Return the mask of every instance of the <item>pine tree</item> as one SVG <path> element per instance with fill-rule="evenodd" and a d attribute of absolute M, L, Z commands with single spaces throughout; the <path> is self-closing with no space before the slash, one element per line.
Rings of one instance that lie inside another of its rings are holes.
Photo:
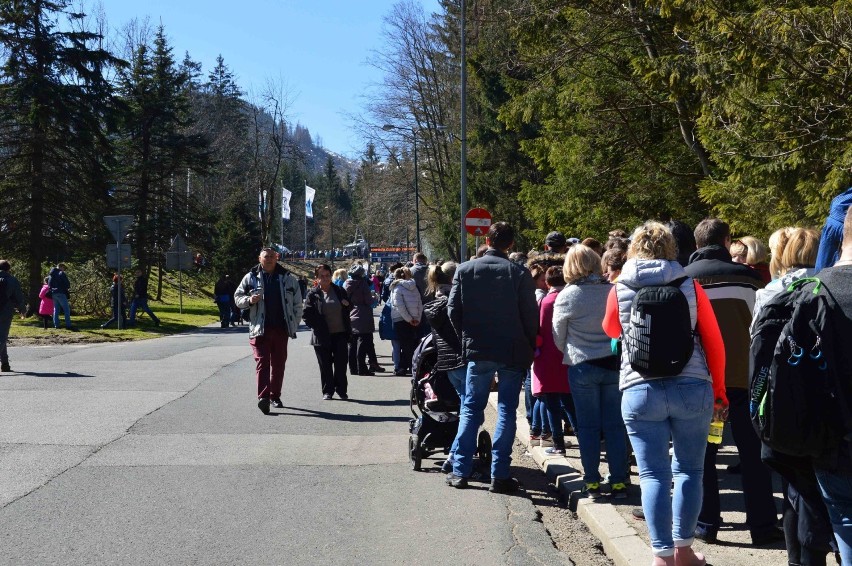
<path fill-rule="evenodd" d="M 199 134 L 190 132 L 191 122 L 188 91 L 190 77 L 184 69 L 177 68 L 162 25 L 154 38 L 153 49 L 144 44 L 139 46 L 129 69 L 120 78 L 120 92 L 128 110 L 124 116 L 124 131 L 119 143 L 121 180 L 118 191 L 122 205 L 137 218 L 133 233 L 134 253 L 143 268 L 154 262 L 157 250 L 167 249 L 172 238 L 178 233 L 186 234 L 189 220 L 194 214 L 192 202 L 188 201 L 183 185 L 191 169 L 202 173 L 207 165 L 207 141 Z"/>
<path fill-rule="evenodd" d="M 107 241 L 100 217 L 110 199 L 108 174 L 113 154 L 106 131 L 113 124 L 114 100 L 110 86 L 103 76 L 104 68 L 122 63 L 97 45 L 102 36 L 82 30 L 84 14 L 70 13 L 68 0 L 20 0 L 0 3 L 0 46 L 5 56 L 0 72 L 0 187 L 0 247 L 27 262 L 26 287 L 31 305 L 36 303 L 42 280 L 42 261 L 70 251 L 91 252 Z M 59 18 L 68 18 L 70 25 L 58 26 Z"/>

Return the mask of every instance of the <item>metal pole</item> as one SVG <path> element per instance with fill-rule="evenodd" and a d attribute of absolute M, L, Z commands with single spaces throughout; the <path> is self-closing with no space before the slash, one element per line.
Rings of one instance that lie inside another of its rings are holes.
<path fill-rule="evenodd" d="M 304 255 L 305 255 L 304 259 L 308 259 L 307 238 L 307 195 L 306 188 L 307 190 L 306 179 L 305 181 L 305 195 L 306 203 L 304 211 L 304 240 L 305 244 L 304 249 Z"/>
<path fill-rule="evenodd" d="M 118 309 L 116 313 L 118 330 L 123 329 L 123 307 L 121 299 L 122 295 L 121 265 L 122 261 L 121 244 L 118 239 L 116 244 L 117 252 L 117 269 L 118 279 L 117 298 L 116 296 Z M 121 227 L 121 222 L 119 222 L 119 227 Z"/>
<path fill-rule="evenodd" d="M 466 17 L 465 0 L 461 0 L 461 97 L 461 179 L 460 202 L 460 253 L 459 262 L 465 262 L 468 258 L 467 247 L 467 237 L 464 223 L 464 219 L 467 209 L 467 197 L 466 193 L 467 183 L 466 173 L 467 169 L 466 165 L 467 147 L 466 124 L 466 100 L 467 96 L 466 89 L 467 76 L 466 63 Z"/>
<path fill-rule="evenodd" d="M 334 214 L 331 214 L 331 267 L 334 268 L 335 249 L 334 246 L 334 223 L 335 221 Z"/>
<path fill-rule="evenodd" d="M 414 156 L 414 178 L 415 200 L 416 228 L 416 247 L 418 252 L 422 252 L 420 230 L 419 199 L 419 180 L 418 169 L 417 146 L 417 133 L 415 129 L 412 129 L 413 148 Z"/>
<path fill-rule="evenodd" d="M 180 314 L 182 314 L 182 273 L 183 269 L 179 263 L 179 310 Z"/>

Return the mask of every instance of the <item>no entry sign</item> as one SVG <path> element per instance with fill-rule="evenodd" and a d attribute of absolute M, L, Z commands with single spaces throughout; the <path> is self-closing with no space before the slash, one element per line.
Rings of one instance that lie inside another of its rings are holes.
<path fill-rule="evenodd" d="M 465 228 L 468 233 L 474 236 L 483 236 L 487 233 L 492 222 L 492 216 L 487 210 L 480 208 L 474 208 L 469 210 L 465 217 Z"/>

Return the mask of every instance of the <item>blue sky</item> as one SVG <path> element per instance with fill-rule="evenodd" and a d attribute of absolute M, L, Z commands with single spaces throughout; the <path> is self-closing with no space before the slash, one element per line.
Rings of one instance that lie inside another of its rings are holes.
<path fill-rule="evenodd" d="M 370 83 L 377 82 L 381 77 L 376 70 L 366 64 L 371 52 L 382 48 L 381 30 L 383 18 L 390 13 L 394 0 L 100 0 L 111 28 L 118 29 L 134 18 L 142 20 L 147 16 L 154 27 L 162 22 L 179 61 L 187 50 L 193 59 L 202 63 L 205 77 L 220 53 L 237 77 L 237 81 L 244 91 L 260 91 L 269 79 L 282 81 L 292 100 L 287 117 L 307 127 L 314 138 L 320 137 L 325 148 L 344 155 L 355 156 L 363 151 L 363 143 L 351 129 L 347 115 L 360 113 L 362 102 L 360 97 Z M 420 0 L 428 13 L 439 11 L 438 0 Z"/>

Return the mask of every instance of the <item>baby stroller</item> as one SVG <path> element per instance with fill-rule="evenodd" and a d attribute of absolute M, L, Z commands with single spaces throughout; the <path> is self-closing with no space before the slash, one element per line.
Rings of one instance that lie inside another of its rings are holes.
<path fill-rule="evenodd" d="M 438 452 L 448 455 L 457 432 L 459 421 L 460 400 L 445 372 L 433 370 L 437 360 L 437 351 L 430 332 L 422 340 L 414 352 L 412 363 L 412 386 L 410 394 L 410 409 L 414 417 L 409 423 L 410 436 L 408 445 L 409 459 L 412 470 L 421 471 L 422 459 Z M 492 444 L 490 434 L 485 430 L 481 430 L 477 439 L 477 455 L 483 469 L 490 469 Z"/>

